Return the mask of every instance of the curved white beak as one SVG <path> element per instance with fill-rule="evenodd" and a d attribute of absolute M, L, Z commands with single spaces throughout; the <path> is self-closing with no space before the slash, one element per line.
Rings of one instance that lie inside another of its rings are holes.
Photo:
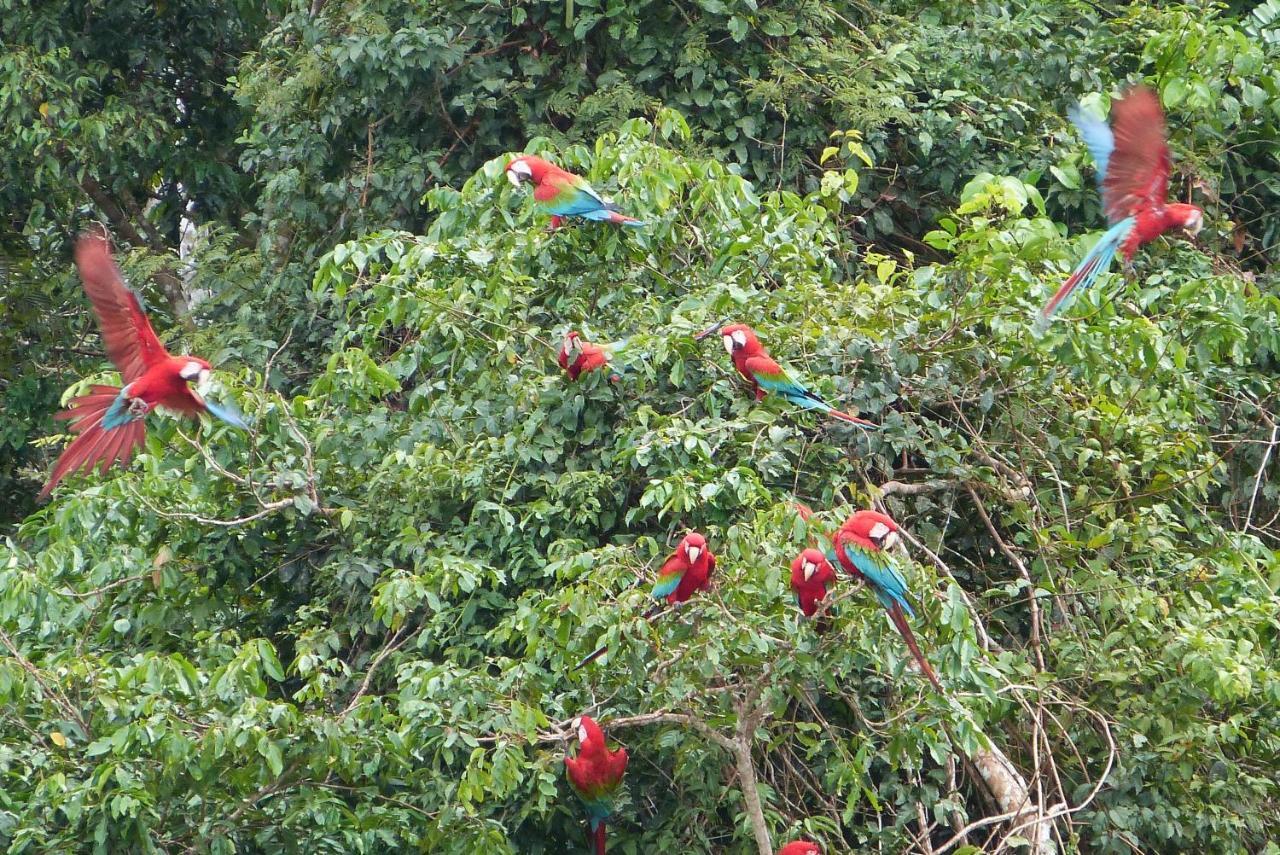
<path fill-rule="evenodd" d="M 695 546 L 690 546 L 686 548 L 686 554 L 690 563 L 696 563 L 702 551 L 701 549 Z"/>

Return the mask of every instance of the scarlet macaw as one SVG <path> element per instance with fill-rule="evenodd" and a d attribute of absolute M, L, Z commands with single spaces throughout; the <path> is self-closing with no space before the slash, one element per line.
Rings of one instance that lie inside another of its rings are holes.
<path fill-rule="evenodd" d="M 1082 290 L 1090 286 L 1101 272 L 1107 269 L 1118 250 L 1128 266 L 1139 247 L 1174 229 L 1182 229 L 1195 236 L 1204 224 L 1201 208 L 1185 203 L 1166 204 L 1170 164 L 1163 112 L 1155 93 L 1141 84 L 1132 88 L 1112 104 L 1112 126 L 1076 107 L 1070 115 L 1093 155 L 1107 219 L 1113 224 L 1043 308 L 1036 326 L 1043 327 Z"/>
<path fill-rule="evenodd" d="M 835 574 L 827 558 L 817 549 L 807 548 L 794 559 L 791 565 L 790 585 L 797 598 L 798 605 L 805 616 L 812 618 L 817 612 L 821 601 L 825 599 L 828 585 L 835 581 Z"/>
<path fill-rule="evenodd" d="M 840 564 L 848 573 L 867 582 L 888 614 L 893 624 L 903 638 L 923 673 L 940 693 L 944 691 L 933 670 L 921 652 L 906 618 L 915 614 L 907 600 L 908 592 L 906 580 L 896 566 L 895 560 L 889 551 L 898 541 L 898 526 L 889 516 L 875 511 L 861 510 L 853 513 L 837 531 L 829 559 Z"/>
<path fill-rule="evenodd" d="M 628 756 L 625 748 L 609 751 L 602 731 L 593 719 L 585 715 L 576 720 L 578 751 L 576 757 L 568 756 L 564 758 L 567 776 L 571 785 L 585 806 L 596 855 L 606 855 L 606 821 L 613 815 L 614 799 L 622 781 L 628 761 Z"/>
<path fill-rule="evenodd" d="M 607 365 L 612 358 L 612 354 L 606 347 L 586 342 L 577 331 L 570 331 L 565 337 L 558 355 L 558 363 L 569 375 L 571 380 L 577 381 L 582 373 L 597 370 Z M 621 376 L 614 371 L 609 378 L 612 382 L 619 382 Z"/>
<path fill-rule="evenodd" d="M 659 601 L 643 614 L 643 619 L 650 620 L 660 612 L 665 605 L 660 601 L 665 599 L 668 604 L 677 605 L 688 600 L 700 590 L 710 590 L 710 577 L 716 565 L 716 558 L 707 547 L 704 536 L 696 532 L 691 532 L 683 538 L 661 567 L 651 593 L 653 598 Z M 608 651 L 607 645 L 599 648 L 580 661 L 576 667 L 582 668 Z"/>
<path fill-rule="evenodd" d="M 770 356 L 752 329 L 743 323 L 726 326 L 716 324 L 698 335 L 695 340 L 702 340 L 719 330 L 724 345 L 740 375 L 751 384 L 757 401 L 762 400 L 768 392 L 775 393 L 789 402 L 805 409 L 817 410 L 838 419 L 866 428 L 875 428 L 879 425 L 835 409 L 818 395 L 808 389 L 795 379 Z"/>
<path fill-rule="evenodd" d="M 623 214 L 617 206 L 601 197 L 585 179 L 567 171 L 538 156 L 521 156 L 509 161 L 504 172 L 512 185 L 519 188 L 523 182 L 530 181 L 535 185 L 534 198 L 539 208 L 552 216 L 550 229 L 560 228 L 565 218 L 572 217 L 636 227 L 644 225 L 644 221 Z"/>
<path fill-rule="evenodd" d="M 817 845 L 807 841 L 799 840 L 785 844 L 778 852 L 777 855 L 821 855 L 821 850 Z"/>
<path fill-rule="evenodd" d="M 75 261 L 98 321 L 107 354 L 123 376 L 123 388 L 95 384 L 90 393 L 73 399 L 68 409 L 55 415 L 56 419 L 71 421 L 70 430 L 78 435 L 60 455 L 50 478 L 39 495 L 44 500 L 64 477 L 78 470 L 90 470 L 97 464 L 102 474 L 117 461 L 124 466 L 145 439 L 145 415 L 159 405 L 191 417 L 205 412 L 241 429 L 248 427 L 237 413 L 207 401 L 191 386 L 205 384 L 211 375 L 211 365 L 199 357 L 170 355 L 156 336 L 136 294 L 129 290 L 112 258 L 105 234 L 85 233 L 75 244 Z"/>

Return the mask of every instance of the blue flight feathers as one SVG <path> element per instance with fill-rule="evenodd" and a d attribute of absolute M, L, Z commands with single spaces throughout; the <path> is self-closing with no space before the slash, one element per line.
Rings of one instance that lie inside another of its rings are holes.
<path fill-rule="evenodd" d="M 1090 151 L 1096 164 L 1097 180 L 1100 189 L 1103 185 L 1110 157 L 1114 149 L 1114 135 L 1109 125 L 1103 120 L 1092 114 L 1085 112 L 1082 107 L 1076 106 L 1069 111 L 1069 117 L 1076 126 Z"/>
<path fill-rule="evenodd" d="M 882 606 L 887 609 L 892 609 L 894 605 L 899 606 L 906 615 L 913 617 L 914 613 L 907 599 L 908 591 L 907 582 L 890 559 L 880 554 L 852 548 L 847 543 L 840 547 L 848 559 L 868 581 Z M 831 562 L 837 561 L 837 556 L 831 552 L 828 557 Z"/>

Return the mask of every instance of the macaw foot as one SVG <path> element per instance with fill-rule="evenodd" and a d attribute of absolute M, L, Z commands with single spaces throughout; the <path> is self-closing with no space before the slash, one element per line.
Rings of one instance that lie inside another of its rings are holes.
<path fill-rule="evenodd" d="M 136 418 L 146 415 L 149 409 L 148 405 L 142 398 L 129 398 L 128 411 L 130 415 Z"/>

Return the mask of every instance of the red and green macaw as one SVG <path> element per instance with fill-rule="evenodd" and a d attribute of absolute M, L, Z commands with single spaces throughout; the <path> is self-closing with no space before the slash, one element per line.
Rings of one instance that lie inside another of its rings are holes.
<path fill-rule="evenodd" d="M 571 380 L 577 381 L 582 373 L 598 370 L 609 364 L 612 354 L 608 347 L 586 342 L 577 331 L 571 331 L 566 334 L 558 355 L 558 362 L 561 368 L 567 372 Z M 610 374 L 610 382 L 620 382 L 620 375 L 615 371 Z"/>
<path fill-rule="evenodd" d="M 777 855 L 821 855 L 821 850 L 817 845 L 807 841 L 801 840 L 797 840 L 786 844 L 778 851 Z"/>
<path fill-rule="evenodd" d="M 921 652 L 907 620 L 914 613 L 907 599 L 909 593 L 906 581 L 890 551 L 899 539 L 897 524 L 885 514 L 868 510 L 860 510 L 853 513 L 837 531 L 829 557 L 856 578 L 864 580 L 871 588 L 895 627 L 903 638 L 923 673 L 941 694 L 943 689 L 935 673 Z"/>
<path fill-rule="evenodd" d="M 505 173 L 512 185 L 519 188 L 523 182 L 529 181 L 535 185 L 534 198 L 539 208 L 551 216 L 551 230 L 558 229 L 566 218 L 572 217 L 636 227 L 644 225 L 644 221 L 623 214 L 618 207 L 598 194 L 585 179 L 567 171 L 538 156 L 521 156 L 513 159 L 506 166 Z"/>
<path fill-rule="evenodd" d="M 866 428 L 878 428 L 874 423 L 837 410 L 794 378 L 789 372 L 772 359 L 752 329 L 744 324 L 716 324 L 698 335 L 695 340 L 702 340 L 718 331 L 737 371 L 751 385 L 757 401 L 762 400 L 767 393 L 772 393 L 801 408 L 819 411 L 838 419 Z"/>
<path fill-rule="evenodd" d="M 585 806 L 595 855 L 606 855 L 606 823 L 614 813 L 614 800 L 622 782 L 629 758 L 624 747 L 609 752 L 602 730 L 593 719 L 585 715 L 576 720 L 578 743 L 578 755 L 564 757 L 567 776 L 571 785 Z"/>
<path fill-rule="evenodd" d="M 790 585 L 796 596 L 798 605 L 805 616 L 811 618 L 817 613 L 820 604 L 826 597 L 828 585 L 835 581 L 835 574 L 829 561 L 817 548 L 806 548 L 794 559 L 791 565 Z"/>
<path fill-rule="evenodd" d="M 710 577 L 716 565 L 716 558 L 708 548 L 704 536 L 696 532 L 691 532 L 684 537 L 659 569 L 651 594 L 657 602 L 641 616 L 646 620 L 650 620 L 662 610 L 665 604 L 678 605 L 688 600 L 699 590 L 710 590 Z M 580 661 L 576 667 L 581 668 L 603 655 L 608 649 L 607 645 L 599 648 Z"/>
<path fill-rule="evenodd" d="M 1195 236 L 1204 224 L 1201 208 L 1185 203 L 1166 204 L 1171 159 L 1166 139 L 1164 116 L 1156 94 L 1141 84 L 1130 89 L 1112 105 L 1112 126 L 1076 107 L 1070 115 L 1094 157 L 1107 220 L 1113 224 L 1044 307 L 1037 324 L 1043 326 L 1109 267 L 1118 250 L 1127 266 L 1141 246 L 1174 229 L 1182 229 Z"/>
<path fill-rule="evenodd" d="M 94 385 L 90 393 L 73 399 L 68 409 L 55 415 L 56 419 L 71 421 L 70 430 L 78 435 L 62 453 L 39 497 L 45 499 L 63 478 L 79 470 L 89 471 L 96 465 L 102 473 L 118 461 L 123 467 L 145 440 L 145 415 L 159 405 L 190 417 L 206 412 L 240 429 L 247 427 L 236 411 L 216 406 L 191 387 L 206 384 L 212 371 L 209 363 L 199 357 L 170 355 L 156 336 L 136 294 L 129 290 L 112 258 L 105 234 L 88 232 L 79 238 L 75 247 L 75 261 L 99 324 L 107 354 L 123 376 L 124 387 Z"/>

